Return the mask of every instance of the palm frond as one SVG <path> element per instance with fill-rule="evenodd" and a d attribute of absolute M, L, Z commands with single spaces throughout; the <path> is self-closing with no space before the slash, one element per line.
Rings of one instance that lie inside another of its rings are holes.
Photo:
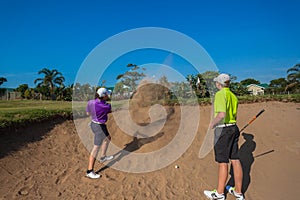
<path fill-rule="evenodd" d="M 292 72 L 300 72 L 300 63 L 297 64 L 293 66 L 293 67 L 288 69 L 287 72 L 287 73 Z"/>

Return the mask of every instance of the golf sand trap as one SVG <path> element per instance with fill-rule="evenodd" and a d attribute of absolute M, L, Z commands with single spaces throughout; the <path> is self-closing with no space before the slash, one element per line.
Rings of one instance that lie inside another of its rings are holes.
<path fill-rule="evenodd" d="M 217 181 L 217 165 L 214 161 L 212 150 L 206 157 L 199 159 L 198 154 L 207 130 L 211 114 L 211 106 L 200 106 L 200 114 L 199 127 L 193 142 L 180 158 L 165 167 L 155 171 L 146 173 L 127 173 L 104 165 L 97 162 L 94 170 L 99 170 L 102 177 L 96 181 L 84 177 L 87 165 L 89 153 L 85 147 L 76 130 L 72 120 L 67 121 L 59 119 L 30 126 L 16 130 L 3 130 L 0 135 L 0 199 L 129 199 L 179 199 L 206 199 L 203 194 L 203 190 L 216 188 Z M 244 171 L 244 187 L 246 199 L 250 200 L 283 199 L 298 199 L 298 189 L 300 185 L 300 175 L 299 171 L 300 163 L 300 122 L 300 104 L 275 102 L 245 104 L 239 105 L 238 118 L 238 126 L 241 128 L 262 109 L 267 110 L 244 131 L 240 138 L 240 153 Z M 112 136 L 112 142 L 121 148 L 127 147 L 128 153 L 136 153 L 151 152 L 161 148 L 170 142 L 180 122 L 180 106 L 166 107 L 166 112 L 169 116 L 160 134 L 153 141 L 146 138 L 135 138 L 122 132 L 116 125 L 114 119 L 111 115 L 107 126 Z M 148 111 L 139 110 L 134 116 L 138 123 L 150 123 Z M 227 199 L 234 200 L 232 196 L 228 195 Z"/>

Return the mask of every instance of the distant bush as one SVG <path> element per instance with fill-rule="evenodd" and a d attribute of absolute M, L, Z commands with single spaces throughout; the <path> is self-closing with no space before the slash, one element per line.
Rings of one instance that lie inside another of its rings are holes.
<path fill-rule="evenodd" d="M 252 103 L 259 102 L 274 101 L 287 102 L 291 102 L 300 103 L 300 94 L 284 94 L 282 95 L 267 95 L 249 96 L 251 95 L 243 96 L 239 96 L 238 98 L 240 103 Z"/>

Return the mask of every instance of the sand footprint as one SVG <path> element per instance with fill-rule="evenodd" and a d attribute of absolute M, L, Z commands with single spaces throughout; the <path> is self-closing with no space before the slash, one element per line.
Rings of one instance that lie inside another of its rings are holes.
<path fill-rule="evenodd" d="M 30 188 L 26 187 L 24 187 L 22 188 L 18 191 L 19 196 L 20 195 L 25 196 L 29 194 L 29 192 Z"/>
<path fill-rule="evenodd" d="M 291 152 L 293 153 L 297 153 L 295 154 L 299 155 L 300 149 L 300 142 L 295 142 L 295 144 L 288 146 L 286 146 L 286 149 Z"/>
<path fill-rule="evenodd" d="M 30 193 L 30 191 L 33 187 L 35 182 L 32 183 L 27 185 L 26 185 L 22 187 L 21 186 L 21 190 L 20 188 L 17 193 L 19 194 L 17 195 L 26 196 Z"/>
<path fill-rule="evenodd" d="M 55 183 L 56 185 L 61 184 L 62 184 L 68 179 L 71 174 L 66 171 L 68 170 L 64 170 L 60 175 L 59 174 L 55 181 Z"/>

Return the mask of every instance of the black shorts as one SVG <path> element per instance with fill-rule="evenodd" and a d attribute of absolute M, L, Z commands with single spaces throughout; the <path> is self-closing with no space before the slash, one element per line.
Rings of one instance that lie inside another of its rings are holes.
<path fill-rule="evenodd" d="M 91 123 L 91 128 L 94 134 L 94 145 L 100 146 L 105 138 L 110 136 L 110 135 L 105 124 L 99 124 L 92 122 Z"/>
<path fill-rule="evenodd" d="M 217 127 L 215 130 L 215 141 L 214 143 L 215 161 L 219 163 L 229 163 L 229 159 L 230 159 L 234 160 L 239 159 L 238 150 L 238 144 L 240 133 L 238 127 L 235 125 L 231 125 L 233 126 L 229 126 L 220 128 Z"/>

